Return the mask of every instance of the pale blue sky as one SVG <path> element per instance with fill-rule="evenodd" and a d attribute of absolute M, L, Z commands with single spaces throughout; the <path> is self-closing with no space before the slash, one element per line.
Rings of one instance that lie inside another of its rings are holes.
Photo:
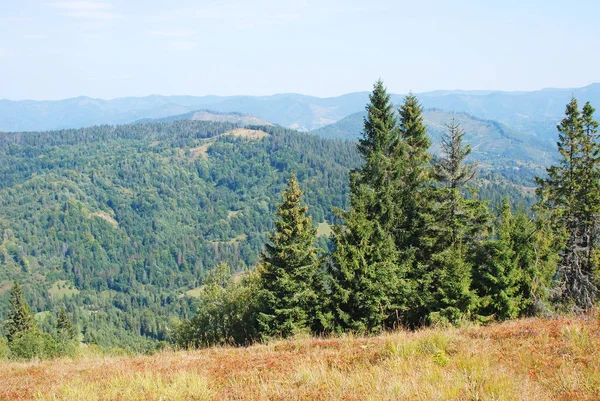
<path fill-rule="evenodd" d="M 333 96 L 349 92 L 370 90 L 373 82 L 381 76 L 393 93 L 418 92 L 442 89 L 468 89 L 533 90 L 548 87 L 578 87 L 600 80 L 600 3 L 594 0 L 446 1 L 441 0 L 419 1 L 253 0 L 191 1 L 121 0 L 67 1 L 1 0 L 0 8 L 0 99 L 58 99 L 82 95 L 104 98 L 155 94 L 170 95 L 263 95 L 291 92 L 320 96 Z"/>

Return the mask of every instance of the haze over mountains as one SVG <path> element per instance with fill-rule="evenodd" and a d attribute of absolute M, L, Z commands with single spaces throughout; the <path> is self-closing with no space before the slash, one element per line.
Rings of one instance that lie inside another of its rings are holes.
<path fill-rule="evenodd" d="M 308 131 L 334 123 L 354 113 L 362 111 L 368 99 L 368 92 L 357 92 L 329 98 L 321 98 L 297 94 L 281 94 L 269 96 L 163 96 L 131 97 L 106 100 L 81 97 L 56 101 L 38 101 L 28 100 L 20 101 L 0 100 L 0 131 L 28 131 L 73 128 L 102 124 L 119 124 L 132 122 L 142 119 L 157 119 L 201 110 L 244 113 L 285 127 Z M 573 95 L 581 102 L 590 101 L 594 104 L 600 104 L 600 83 L 595 83 L 582 88 L 546 89 L 529 92 L 474 91 L 437 91 L 417 94 L 425 108 L 439 108 L 447 111 L 464 112 L 476 117 L 500 122 L 522 133 L 538 136 L 543 140 L 554 135 L 555 124 L 561 118 L 566 104 Z M 400 103 L 403 95 L 391 95 L 394 103 Z"/>

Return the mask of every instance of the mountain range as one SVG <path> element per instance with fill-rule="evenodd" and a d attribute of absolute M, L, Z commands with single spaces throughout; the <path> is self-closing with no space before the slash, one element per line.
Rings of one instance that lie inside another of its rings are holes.
<path fill-rule="evenodd" d="M 286 127 L 306 131 L 317 129 L 336 122 L 352 114 L 363 110 L 368 100 L 368 92 L 357 92 L 334 97 L 322 98 L 297 94 L 280 94 L 269 96 L 164 96 L 130 97 L 107 100 L 80 97 L 56 101 L 44 101 L 24 100 L 20 101 L 0 100 L 0 131 L 33 131 L 83 127 L 92 125 L 129 123 L 143 119 L 157 119 L 187 113 L 201 109 L 227 113 L 234 112 L 246 114 Z M 582 102 L 589 101 L 594 105 L 600 104 L 600 83 L 595 83 L 581 88 L 549 89 L 527 92 L 482 91 L 437 91 L 416 94 L 425 108 L 439 108 L 447 111 L 464 112 L 479 118 L 498 121 L 521 133 L 540 137 L 543 141 L 555 133 L 555 125 L 563 113 L 566 104 L 573 95 Z M 392 96 L 393 103 L 400 104 L 404 95 L 396 94 Z"/>

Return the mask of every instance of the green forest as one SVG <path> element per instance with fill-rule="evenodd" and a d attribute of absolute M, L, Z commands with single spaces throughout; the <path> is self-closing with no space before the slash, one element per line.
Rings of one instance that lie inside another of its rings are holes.
<path fill-rule="evenodd" d="M 559 161 L 537 177 L 511 169 L 480 173 L 462 128 L 455 120 L 448 121 L 436 155 L 430 153 L 432 144 L 423 120 L 423 109 L 414 95 L 407 95 L 396 111 L 382 82 L 375 83 L 358 143 L 330 140 L 274 126 L 239 127 L 234 124 L 182 120 L 57 131 L 0 134 L 0 313 L 7 352 L 23 356 L 69 354 L 75 342 L 142 352 L 166 345 L 197 347 L 218 344 L 243 344 L 305 332 L 319 335 L 348 332 L 368 334 L 396 328 L 415 328 L 430 324 L 457 325 L 470 320 L 483 323 L 525 316 L 589 310 L 597 301 L 598 276 L 599 148 L 594 110 L 588 102 L 581 108 L 573 98 L 558 129 Z"/>

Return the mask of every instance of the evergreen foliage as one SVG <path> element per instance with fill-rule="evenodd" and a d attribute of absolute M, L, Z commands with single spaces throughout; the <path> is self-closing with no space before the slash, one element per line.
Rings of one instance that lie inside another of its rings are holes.
<path fill-rule="evenodd" d="M 301 203 L 302 192 L 299 187 L 295 174 L 291 175 L 276 214 L 275 231 L 269 236 L 270 242 L 265 245 L 265 250 L 261 256 L 262 262 L 259 272 L 260 276 L 260 287 L 259 294 L 261 305 L 261 310 L 258 320 L 260 331 L 263 335 L 287 337 L 305 328 L 313 327 L 321 317 L 317 309 L 319 302 L 317 288 L 317 255 L 318 249 L 314 246 L 316 230 L 313 226 L 311 217 L 307 215 L 308 208 Z"/>
<path fill-rule="evenodd" d="M 556 268 L 555 251 L 552 247 L 552 235 L 543 225 L 541 220 L 535 221 L 520 208 L 513 214 L 509 201 L 506 197 L 502 203 L 496 223 L 495 236 L 486 242 L 478 258 L 474 281 L 481 299 L 480 314 L 502 320 L 542 312 L 543 302 L 547 299 L 552 277 Z"/>
<path fill-rule="evenodd" d="M 8 321 L 6 322 L 5 333 L 9 344 L 18 337 L 37 330 L 38 328 L 29 306 L 25 300 L 24 297 L 22 288 L 18 282 L 14 281 L 10 296 L 10 310 L 8 314 Z"/>
<path fill-rule="evenodd" d="M 65 309 L 61 308 L 59 312 L 57 324 L 57 328 L 60 337 L 71 341 L 76 339 L 76 333 L 72 323 Z"/>
<path fill-rule="evenodd" d="M 426 300 L 431 304 L 425 304 L 430 320 L 447 320 L 454 323 L 463 318 L 470 318 L 477 307 L 478 300 L 472 285 L 473 256 L 477 251 L 486 235 L 489 217 L 487 202 L 476 199 L 473 189 L 466 185 L 475 177 L 476 169 L 475 164 L 467 164 L 466 159 L 472 149 L 463 143 L 464 132 L 454 120 L 447 127 L 447 132 L 443 138 L 441 145 L 443 152 L 434 166 L 435 177 L 440 185 L 434 192 L 436 203 L 431 222 L 428 228 L 432 254 L 430 266 L 423 275 L 421 289 L 425 294 L 432 293 Z M 464 194 L 471 192 L 472 197 L 467 199 Z"/>
<path fill-rule="evenodd" d="M 329 297 L 333 318 L 333 329 L 337 331 L 350 330 L 363 333 L 376 332 L 386 327 L 392 327 L 397 324 L 399 316 L 403 313 L 404 307 L 403 299 L 407 292 L 403 276 L 403 266 L 398 263 L 399 256 L 395 246 L 393 237 L 386 232 L 377 221 L 368 218 L 364 200 L 357 194 L 352 194 L 352 210 L 339 213 L 345 224 L 334 226 L 334 249 L 327 263 Z"/>
<path fill-rule="evenodd" d="M 593 118 L 594 109 L 587 103 L 581 113 L 577 101 L 574 97 L 566 107 L 565 117 L 557 127 L 559 134 L 558 148 L 561 158 L 558 165 L 554 165 L 547 169 L 548 177 L 544 179 L 538 178 L 538 194 L 540 198 L 540 207 L 548 212 L 557 238 L 562 238 L 561 258 L 558 267 L 558 276 L 560 284 L 560 297 L 567 302 L 571 302 L 576 309 L 588 309 L 594 305 L 597 295 L 596 277 L 597 261 L 596 255 L 598 247 L 597 230 L 600 206 L 599 146 L 597 139 L 597 123 Z"/>
<path fill-rule="evenodd" d="M 295 171 L 305 193 L 302 198 L 309 207 L 315 225 L 336 222 L 332 207 L 347 207 L 348 170 L 361 164 L 355 144 L 323 139 L 279 127 L 250 127 L 263 136 L 246 138 L 229 134 L 237 125 L 200 121 L 176 121 L 172 122 L 90 127 L 76 130 L 0 134 L 0 316 L 6 319 L 9 309 L 8 295 L 2 292 L 16 279 L 27 289 L 31 310 L 37 314 L 39 328 L 46 333 L 55 333 L 57 316 L 63 307 L 67 310 L 81 342 L 105 348 L 117 347 L 138 352 L 151 351 L 158 342 L 170 341 L 172 330 L 178 321 L 192 318 L 197 310 L 197 296 L 207 272 L 220 263 L 227 263 L 234 274 L 255 267 L 274 224 L 274 213 L 291 171 Z M 320 236 L 316 243 L 322 248 L 328 248 L 327 236 Z"/>
<path fill-rule="evenodd" d="M 347 331 L 373 333 L 400 326 L 416 327 L 423 324 L 457 324 L 466 319 L 499 320 L 545 312 L 554 285 L 562 301 L 581 310 L 595 305 L 599 283 L 598 222 L 600 214 L 600 151 L 594 110 L 588 102 L 580 112 L 575 98 L 567 105 L 565 117 L 558 127 L 560 164 L 549 168 L 547 179 L 538 178 L 540 200 L 533 215 L 516 206 L 516 197 L 502 201 L 492 230 L 488 202 L 480 200 L 475 187 L 476 164 L 467 162 L 471 151 L 460 125 L 452 119 L 441 142 L 442 155 L 432 158 L 421 106 L 413 93 L 405 97 L 397 114 L 382 81 L 378 80 L 370 96 L 357 153 L 352 144 L 328 142 L 277 127 L 251 127 L 263 137 L 250 139 L 231 136 L 232 125 L 183 121 L 62 131 L 57 133 L 0 134 L 0 153 L 9 162 L 0 164 L 0 195 L 7 218 L 0 219 L 0 289 L 17 276 L 25 279 L 33 311 L 50 311 L 33 315 L 16 280 L 10 295 L 4 341 L 0 341 L 0 357 L 25 358 L 75 355 L 79 339 L 88 344 L 121 345 L 140 350 L 151 349 L 155 341 L 171 341 L 183 348 L 230 344 L 241 345 L 272 337 L 287 337 L 306 330 L 316 334 Z M 330 242 L 318 237 L 313 221 L 335 223 Z M 520 180 L 512 188 L 483 186 L 492 199 L 516 193 Z M 52 287 L 29 279 L 41 274 Z"/>
<path fill-rule="evenodd" d="M 428 150 L 431 144 L 423 118 L 423 110 L 415 95 L 410 92 L 405 98 L 398 111 L 400 116 L 399 127 L 400 134 L 395 148 L 396 152 L 395 158 L 404 162 L 401 173 L 401 179 L 395 185 L 396 200 L 402 207 L 403 218 L 393 232 L 398 249 L 405 254 L 405 259 L 409 259 L 416 252 L 416 262 L 423 262 L 426 257 L 424 253 L 425 247 L 422 241 L 428 220 L 432 212 L 431 183 L 431 155 Z"/>
<path fill-rule="evenodd" d="M 353 330 L 365 332 L 373 332 L 395 324 L 404 307 L 406 291 L 404 283 L 406 264 L 402 262 L 395 244 L 394 230 L 406 219 L 402 212 L 402 204 L 398 195 L 405 169 L 403 143 L 399 141 L 400 133 L 391 101 L 380 79 L 375 84 L 368 103 L 363 133 L 359 143 L 359 150 L 364 159 L 364 165 L 350 173 L 350 211 L 338 213 L 344 224 L 334 228 L 334 249 L 327 265 L 330 281 L 329 285 L 335 325 L 338 330 Z"/>

